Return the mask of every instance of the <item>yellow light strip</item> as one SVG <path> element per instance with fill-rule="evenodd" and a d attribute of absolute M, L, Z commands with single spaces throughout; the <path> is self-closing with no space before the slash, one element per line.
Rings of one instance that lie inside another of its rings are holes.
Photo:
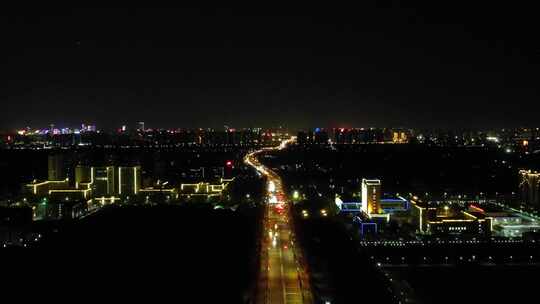
<path fill-rule="evenodd" d="M 137 184 L 137 167 L 133 167 L 134 175 L 134 189 L 136 195 L 138 193 Z"/>
<path fill-rule="evenodd" d="M 69 193 L 75 193 L 79 192 L 82 193 L 90 191 L 89 189 L 57 189 L 53 190 L 49 190 L 49 194 L 54 193 L 64 193 L 62 192 Z"/>
<path fill-rule="evenodd" d="M 88 192 L 91 190 L 89 189 L 84 190 L 82 189 L 64 189 L 60 190 L 56 189 L 58 190 L 49 190 L 49 195 L 51 195 L 53 193 L 83 193 L 83 197 L 86 198 L 87 198 Z"/>
<path fill-rule="evenodd" d="M 139 192 L 171 192 L 171 193 L 176 191 L 174 190 L 176 189 L 140 189 Z"/>
<path fill-rule="evenodd" d="M 66 180 L 49 180 L 37 183 L 38 182 L 31 183 L 26 185 L 26 186 L 31 187 L 33 187 L 33 193 L 36 194 L 37 194 L 37 187 L 39 186 L 43 186 L 52 183 L 64 183 L 69 181 L 69 178 L 64 179 Z"/>
<path fill-rule="evenodd" d="M 121 175 L 122 177 L 121 172 L 121 167 L 118 168 L 119 182 L 119 194 L 123 193 L 122 192 L 121 188 L 122 186 L 122 180 Z"/>
<path fill-rule="evenodd" d="M 463 222 L 470 223 L 474 222 L 474 220 L 460 219 L 443 219 L 445 220 L 435 221 L 428 221 L 428 223 L 433 224 L 437 224 L 449 222 Z"/>
<path fill-rule="evenodd" d="M 476 220 L 477 219 L 479 218 L 465 211 L 462 211 L 462 213 L 466 215 L 467 216 L 468 216 Z"/>

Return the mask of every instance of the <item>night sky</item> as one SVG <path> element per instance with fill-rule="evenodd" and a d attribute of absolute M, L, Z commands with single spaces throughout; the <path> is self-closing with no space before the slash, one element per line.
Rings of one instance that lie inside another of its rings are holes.
<path fill-rule="evenodd" d="M 291 128 L 347 126 L 464 127 L 495 127 L 525 125 L 536 125 L 540 116 L 540 43 L 538 30 L 540 22 L 533 7 L 498 6 L 486 1 L 486 5 L 457 5 L 445 6 L 440 2 L 424 7 L 413 7 L 394 2 L 359 1 L 363 6 L 347 7 L 288 7 L 267 2 L 265 7 L 151 9 L 147 8 L 85 9 L 38 7 L 31 9 L 4 9 L 1 13 L 0 101 L 2 106 L 0 128 L 39 127 L 54 123 L 58 125 L 75 125 L 81 122 L 94 122 L 108 128 L 144 120 L 149 127 L 267 127 L 280 125 Z"/>

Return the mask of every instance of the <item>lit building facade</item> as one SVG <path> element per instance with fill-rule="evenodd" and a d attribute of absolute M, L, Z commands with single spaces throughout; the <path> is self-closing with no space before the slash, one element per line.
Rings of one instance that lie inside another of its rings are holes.
<path fill-rule="evenodd" d="M 390 213 L 409 210 L 409 204 L 407 200 L 401 197 L 397 198 L 389 198 L 381 199 L 380 201 L 381 209 L 386 213 Z"/>
<path fill-rule="evenodd" d="M 372 180 L 364 179 L 362 181 L 362 211 L 368 214 L 382 214 L 381 201 L 380 203 L 381 197 L 381 181 L 377 179 Z"/>
<path fill-rule="evenodd" d="M 115 175 L 115 171 L 113 166 L 106 166 L 104 167 L 92 167 L 91 170 L 93 174 L 93 184 L 92 186 L 93 192 L 96 197 L 107 196 L 112 196 L 115 194 L 116 190 Z"/>
<path fill-rule="evenodd" d="M 428 206 L 420 201 L 410 200 L 413 224 L 418 227 L 418 232 L 431 235 L 469 235 L 490 236 L 493 229 L 493 218 L 486 215 L 480 212 L 456 210 L 447 206 L 443 207 L 438 207 Z"/>
<path fill-rule="evenodd" d="M 26 188 L 27 192 L 33 195 L 38 196 L 44 196 L 48 195 L 50 191 L 61 189 L 64 189 L 69 187 L 69 181 L 70 180 L 66 179 L 65 180 L 57 181 L 41 181 L 43 182 L 33 181 L 32 183 L 26 184 Z"/>
<path fill-rule="evenodd" d="M 167 182 L 158 184 L 154 187 L 142 188 L 142 171 L 140 166 L 96 166 L 78 165 L 75 169 L 75 183 L 68 178 L 58 181 L 51 180 L 41 181 L 34 180 L 23 187 L 27 195 L 23 200 L 31 205 L 34 219 L 44 219 L 77 218 L 91 211 L 109 204 L 120 202 L 136 202 L 143 199 L 147 202 L 169 202 L 180 199 L 208 201 L 213 200 L 217 201 L 222 197 L 228 186 L 234 179 L 219 178 L 219 182 L 214 183 L 206 182 L 201 182 L 190 184 L 182 184 L 177 187 L 171 185 Z"/>
<path fill-rule="evenodd" d="M 520 170 L 519 173 L 521 179 L 520 186 L 522 197 L 523 202 L 527 205 L 535 208 L 540 209 L 540 172 L 533 171 L 529 170 Z"/>
<path fill-rule="evenodd" d="M 459 235 L 466 234 L 473 235 L 488 236 L 491 234 L 492 226 L 492 218 L 484 216 L 480 214 L 474 214 L 466 211 L 462 211 L 451 217 L 441 217 L 435 214 L 437 212 L 427 212 L 428 217 L 426 223 L 427 229 L 426 233 L 434 235 Z"/>
<path fill-rule="evenodd" d="M 402 130 L 394 130 L 392 134 L 392 142 L 395 143 L 407 143 L 408 141 L 409 136 L 406 131 Z"/>
<path fill-rule="evenodd" d="M 131 195 L 137 195 L 141 188 L 141 166 L 135 166 L 127 167 L 121 166 L 123 167 L 118 167 L 117 171 L 118 181 L 118 195 L 122 196 Z"/>
<path fill-rule="evenodd" d="M 77 189 L 82 188 L 83 185 L 88 185 L 92 183 L 93 181 L 93 171 L 91 167 L 87 166 L 78 165 L 75 169 L 75 185 Z"/>
<path fill-rule="evenodd" d="M 121 166 L 117 167 L 113 166 L 98 167 L 82 166 L 77 166 L 75 172 L 75 188 L 80 190 L 93 189 L 92 193 L 94 197 L 111 197 L 117 195 L 127 196 L 132 195 L 136 195 L 140 191 L 142 183 L 141 170 L 141 166 Z"/>

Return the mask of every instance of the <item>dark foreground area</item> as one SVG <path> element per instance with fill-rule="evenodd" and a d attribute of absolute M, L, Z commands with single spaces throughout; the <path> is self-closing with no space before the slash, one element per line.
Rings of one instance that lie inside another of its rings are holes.
<path fill-rule="evenodd" d="M 104 302 L 114 299 L 123 300 L 142 300 L 155 303 L 170 300 L 180 303 L 244 303 L 251 296 L 253 271 L 257 269 L 256 240 L 258 209 L 254 208 L 234 211 L 218 210 L 203 206 L 173 206 L 131 207 L 109 208 L 80 222 L 58 225 L 59 231 L 45 238 L 36 248 L 24 249 L 0 250 L 3 278 L 8 280 L 4 282 L 2 289 L 19 298 L 28 296 L 44 299 L 100 299 Z"/>
<path fill-rule="evenodd" d="M 311 276 L 311 284 L 315 299 L 322 303 L 328 301 L 332 303 L 395 303 L 392 293 L 388 291 L 388 286 L 379 272 L 365 255 L 361 254 L 340 223 L 332 220 L 321 219 L 317 220 L 302 220 L 297 217 L 298 237 L 305 250 L 305 256 Z"/>
<path fill-rule="evenodd" d="M 533 303 L 537 288 L 537 280 L 535 279 L 540 271 L 540 266 L 499 266 L 437 267 L 413 267 L 401 269 L 397 268 L 389 270 L 401 280 L 407 281 L 424 303 L 437 303 L 441 304 L 460 303 Z"/>

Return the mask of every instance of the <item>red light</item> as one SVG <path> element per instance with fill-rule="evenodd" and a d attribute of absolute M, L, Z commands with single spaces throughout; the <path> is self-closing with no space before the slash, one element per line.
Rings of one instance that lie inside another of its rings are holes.
<path fill-rule="evenodd" d="M 474 205 L 471 205 L 469 206 L 470 208 L 482 213 L 485 213 L 485 210 L 481 208 Z"/>
<path fill-rule="evenodd" d="M 230 167 L 231 165 L 232 167 L 232 161 L 228 161 L 227 160 L 226 165 Z"/>

